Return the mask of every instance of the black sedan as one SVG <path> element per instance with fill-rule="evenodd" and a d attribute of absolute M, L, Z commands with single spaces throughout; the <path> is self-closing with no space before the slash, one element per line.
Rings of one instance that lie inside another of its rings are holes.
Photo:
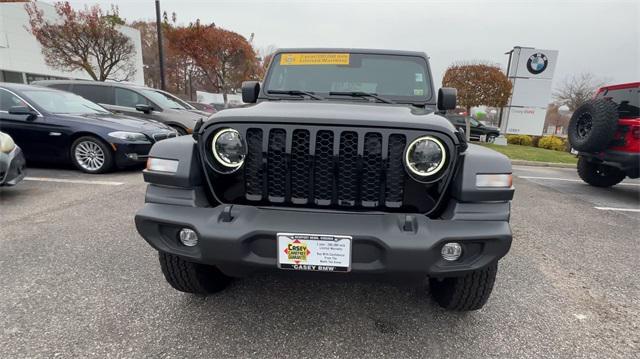
<path fill-rule="evenodd" d="M 174 130 L 156 121 L 138 119 L 114 114 L 100 106 L 77 95 L 62 91 L 47 88 L 25 85 L 0 83 L 0 130 L 10 135 L 17 145 L 21 147 L 27 160 L 33 162 L 73 163 L 78 169 L 88 173 L 104 173 L 116 167 L 122 168 L 145 161 L 149 151 L 154 142 L 178 135 Z"/>
<path fill-rule="evenodd" d="M 500 129 L 496 127 L 488 126 L 485 125 L 473 118 L 469 117 L 470 125 L 470 131 L 471 129 L 470 138 L 473 140 L 480 140 L 481 136 L 486 136 L 485 141 L 489 143 L 493 143 L 496 138 L 500 136 Z M 467 117 L 460 115 L 446 115 L 445 117 L 449 119 L 452 124 L 458 128 L 466 132 L 466 124 L 465 120 Z"/>

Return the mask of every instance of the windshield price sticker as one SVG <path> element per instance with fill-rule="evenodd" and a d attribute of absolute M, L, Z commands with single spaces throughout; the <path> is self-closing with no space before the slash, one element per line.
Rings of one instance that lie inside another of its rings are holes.
<path fill-rule="evenodd" d="M 281 55 L 280 65 L 349 65 L 350 61 L 350 54 L 346 53 L 297 53 L 285 53 Z"/>
<path fill-rule="evenodd" d="M 344 272 L 350 272 L 351 256 L 351 236 L 303 234 L 277 233 L 278 259 L 278 267 L 282 269 L 302 270 L 309 271 Z"/>

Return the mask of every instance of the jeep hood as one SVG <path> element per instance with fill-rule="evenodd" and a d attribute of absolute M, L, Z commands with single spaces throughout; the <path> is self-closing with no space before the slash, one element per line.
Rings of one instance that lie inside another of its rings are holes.
<path fill-rule="evenodd" d="M 398 128 L 415 129 L 421 129 L 442 132 L 455 138 L 456 129 L 446 118 L 434 114 L 433 110 L 403 104 L 361 103 L 329 101 L 299 101 L 266 101 L 248 107 L 229 109 L 217 113 L 212 116 L 207 124 L 219 122 L 244 122 L 293 123 L 315 125 Z"/>

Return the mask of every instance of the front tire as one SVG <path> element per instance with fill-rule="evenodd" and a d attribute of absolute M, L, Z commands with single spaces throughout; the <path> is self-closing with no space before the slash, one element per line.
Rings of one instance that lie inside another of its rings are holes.
<path fill-rule="evenodd" d="M 95 174 L 104 173 L 110 171 L 113 167 L 114 163 L 113 154 L 111 150 L 104 142 L 97 138 L 92 136 L 82 136 L 74 141 L 71 147 L 71 159 L 75 167 L 86 173 Z"/>
<path fill-rule="evenodd" d="M 226 288 L 231 281 L 231 278 L 221 273 L 216 267 L 187 261 L 177 256 L 167 253 L 159 252 L 159 259 L 162 271 L 167 282 L 176 290 L 188 293 L 204 295 L 218 292 Z"/>
<path fill-rule="evenodd" d="M 440 279 L 441 278 L 429 278 L 431 297 L 442 307 L 449 310 L 460 311 L 469 311 L 481 309 L 486 303 L 489 298 L 493 288 L 497 272 L 497 264 L 493 264 L 485 268 L 474 271 L 464 276 Z"/>
<path fill-rule="evenodd" d="M 590 161 L 581 155 L 578 160 L 577 168 L 578 174 L 583 181 L 590 185 L 598 187 L 611 187 L 621 182 L 626 176 L 624 172 L 614 167 L 598 164 Z"/>

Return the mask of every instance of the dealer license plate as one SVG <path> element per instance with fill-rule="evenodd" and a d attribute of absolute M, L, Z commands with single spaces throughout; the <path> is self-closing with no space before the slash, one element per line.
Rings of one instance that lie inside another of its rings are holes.
<path fill-rule="evenodd" d="M 351 251 L 352 237 L 340 235 L 310 234 L 284 233 L 277 233 L 278 259 L 278 266 L 280 269 L 314 271 L 339 272 L 349 272 L 351 268 Z"/>

